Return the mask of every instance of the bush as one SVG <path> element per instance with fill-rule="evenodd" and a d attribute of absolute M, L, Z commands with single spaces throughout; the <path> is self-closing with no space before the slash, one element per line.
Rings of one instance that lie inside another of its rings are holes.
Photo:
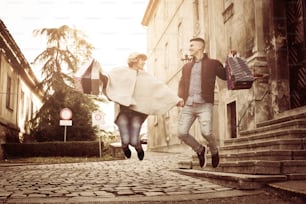
<path fill-rule="evenodd" d="M 100 152 L 99 151 L 99 141 L 72 141 L 70 142 L 52 142 L 30 143 L 26 143 L 22 144 L 18 143 L 12 143 L 2 144 L 3 149 L 5 158 L 16 157 L 46 157 L 59 156 L 82 157 L 90 157 L 99 156 Z M 103 142 L 102 141 L 101 146 L 102 152 L 105 150 Z"/>
<path fill-rule="evenodd" d="M 30 135 L 33 140 L 38 142 L 57 141 L 62 141 L 64 136 L 64 126 L 59 126 L 60 116 L 60 111 L 64 108 L 69 108 L 73 113 L 72 121 L 74 125 L 67 127 L 67 141 L 92 141 L 96 140 L 97 128 L 92 126 L 92 112 L 97 110 L 98 106 L 94 103 L 92 99 L 87 96 L 83 94 L 70 89 L 64 89 L 61 91 L 55 92 L 53 95 L 49 96 L 34 118 L 33 118 L 26 123 L 26 129 L 30 131 Z"/>

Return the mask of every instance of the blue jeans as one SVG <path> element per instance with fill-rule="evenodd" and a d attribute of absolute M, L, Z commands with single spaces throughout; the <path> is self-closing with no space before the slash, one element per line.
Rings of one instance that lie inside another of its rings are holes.
<path fill-rule="evenodd" d="M 120 111 L 115 121 L 118 127 L 121 139 L 122 148 L 125 148 L 129 146 L 127 145 L 131 145 L 137 149 L 142 149 L 141 145 L 139 135 L 142 125 L 145 120 L 147 116 L 148 115 L 131 110 L 127 107 L 121 106 Z"/>
<path fill-rule="evenodd" d="M 195 152 L 200 153 L 203 149 L 201 144 L 191 135 L 190 136 L 189 131 L 192 125 L 197 118 L 198 120 L 200 125 L 201 135 L 207 140 L 208 146 L 212 154 L 216 154 L 218 151 L 217 144 L 215 138 L 212 133 L 212 122 L 213 108 L 213 104 L 209 103 L 200 103 L 202 104 L 185 105 L 182 109 L 182 111 L 179 119 L 178 128 L 178 135 L 180 139 L 194 150 Z"/>

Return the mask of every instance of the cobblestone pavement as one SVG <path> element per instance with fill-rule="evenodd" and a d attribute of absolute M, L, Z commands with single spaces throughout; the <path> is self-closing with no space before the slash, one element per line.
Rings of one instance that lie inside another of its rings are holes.
<path fill-rule="evenodd" d="M 171 171 L 171 169 L 176 169 L 177 161 L 185 156 L 178 154 L 173 154 L 151 153 L 146 153 L 144 161 L 139 161 L 134 154 L 131 159 L 114 161 L 65 164 L 39 165 L 0 166 L 0 202 L 5 203 L 75 203 L 79 202 L 88 203 L 92 202 L 97 203 L 130 202 L 134 201 L 143 202 L 167 200 L 171 203 L 178 201 L 194 200 L 202 199 L 205 194 L 207 197 L 236 195 L 243 195 L 244 192 L 214 184 L 207 181 L 182 175 Z"/>

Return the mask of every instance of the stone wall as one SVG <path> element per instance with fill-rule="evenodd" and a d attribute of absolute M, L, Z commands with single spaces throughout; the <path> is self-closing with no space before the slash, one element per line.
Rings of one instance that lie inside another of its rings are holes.
<path fill-rule="evenodd" d="M 290 109 L 290 100 L 288 72 L 288 64 L 285 34 L 285 1 L 249 0 L 235 0 L 217 1 L 209 0 L 197 1 L 168 1 L 172 4 L 165 6 L 165 2 L 158 4 L 158 8 L 154 14 L 148 26 L 148 48 L 150 52 L 148 67 L 154 68 L 150 72 L 168 83 L 176 92 L 180 73 L 180 68 L 183 64 L 180 58 L 188 53 L 189 39 L 194 35 L 202 37 L 206 40 L 206 51 L 211 58 L 217 59 L 224 63 L 230 49 L 236 49 L 241 57 L 247 60 L 249 66 L 255 78 L 252 88 L 243 90 L 228 90 L 225 81 L 217 80 L 215 91 L 214 118 L 213 130 L 221 145 L 226 138 L 239 137 L 240 131 L 252 129 L 259 123 L 274 118 L 280 113 Z M 176 132 L 179 109 L 175 108 L 165 116 L 151 117 L 148 122 L 149 132 L 149 147 L 153 149 L 179 147 L 184 146 L 177 137 Z M 189 132 L 205 144 L 197 123 L 195 123 Z M 164 12 L 166 8 L 170 9 L 165 19 Z"/>

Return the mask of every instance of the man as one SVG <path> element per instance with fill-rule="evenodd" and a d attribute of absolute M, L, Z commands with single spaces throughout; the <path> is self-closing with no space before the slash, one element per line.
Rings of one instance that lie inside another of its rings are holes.
<path fill-rule="evenodd" d="M 190 40 L 190 45 L 189 50 L 190 54 L 193 58 L 192 62 L 185 64 L 182 69 L 182 75 L 179 83 L 178 92 L 178 96 L 184 100 L 178 104 L 183 107 L 180 115 L 178 127 L 178 134 L 179 138 L 196 152 L 198 157 L 200 166 L 202 167 L 206 165 L 206 156 L 207 148 L 199 143 L 194 137 L 189 134 L 189 131 L 196 118 L 199 119 L 201 134 L 207 141 L 212 157 L 212 165 L 215 169 L 219 163 L 219 155 L 216 140 L 212 132 L 212 120 L 214 96 L 215 81 L 217 76 L 222 80 L 226 80 L 226 71 L 220 61 L 214 59 L 210 59 L 204 52 L 205 46 L 205 41 L 201 38 L 194 38 Z"/>

